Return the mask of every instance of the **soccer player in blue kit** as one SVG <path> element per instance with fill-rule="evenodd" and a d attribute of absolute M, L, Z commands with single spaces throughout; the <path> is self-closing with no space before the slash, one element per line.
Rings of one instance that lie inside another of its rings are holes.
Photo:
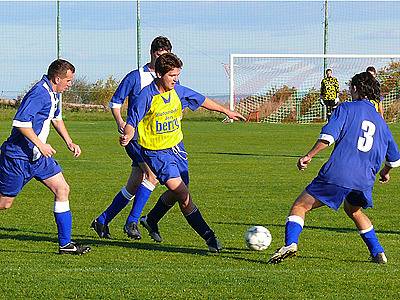
<path fill-rule="evenodd" d="M 140 149 L 136 137 L 124 148 L 132 161 L 132 170 L 126 185 L 117 193 L 109 207 L 103 212 L 92 222 L 91 226 L 97 233 L 100 238 L 111 238 L 108 225 L 123 208 L 127 206 L 129 202 L 133 201 L 132 208 L 128 216 L 124 227 L 124 231 L 128 237 L 137 240 L 141 239 L 141 234 L 137 225 L 142 211 L 151 194 L 158 182 L 155 176 L 144 161 L 140 153 Z M 161 36 L 157 36 L 151 43 L 150 55 L 151 61 L 142 67 L 127 74 L 120 84 L 113 96 L 110 102 L 110 107 L 115 120 L 117 124 L 118 131 L 122 133 L 125 126 L 125 122 L 121 115 L 121 107 L 128 96 L 128 114 L 136 98 L 140 91 L 154 80 L 155 76 L 154 67 L 156 59 L 162 54 L 172 51 L 172 46 L 168 38 Z"/>
<path fill-rule="evenodd" d="M 297 165 L 300 170 L 304 170 L 316 154 L 335 142 L 334 149 L 329 159 L 322 167 L 318 175 L 303 191 L 293 204 L 286 222 L 285 233 L 285 245 L 276 251 L 270 258 L 269 263 L 278 263 L 287 258 L 295 255 L 298 249 L 299 236 L 303 228 L 306 213 L 311 210 L 326 205 L 336 211 L 344 201 L 344 209 L 346 213 L 354 222 L 362 239 L 368 247 L 372 261 L 381 264 L 387 263 L 387 259 L 383 248 L 379 242 L 370 219 L 363 213 L 362 208 L 373 207 L 372 190 L 376 175 L 379 172 L 380 182 L 384 183 L 390 180 L 389 172 L 391 168 L 400 166 L 400 155 L 398 148 L 388 127 L 369 99 L 378 99 L 380 92 L 379 84 L 369 72 L 364 72 L 354 76 L 350 83 L 350 89 L 353 101 L 340 104 L 333 114 L 329 121 L 322 129 L 319 139 L 306 155 L 300 158 Z M 385 159 L 385 163 L 380 172 L 378 171 Z"/>
<path fill-rule="evenodd" d="M 60 94 L 72 85 L 75 69 L 73 65 L 66 60 L 58 59 L 51 63 L 48 69 L 48 73 L 27 92 L 20 105 L 13 120 L 11 135 L 1 146 L 0 165 L 0 209 L 7 209 L 11 207 L 15 198 L 26 184 L 33 178 L 41 182 L 55 194 L 54 209 L 54 215 L 58 231 L 59 254 L 76 254 L 80 255 L 90 251 L 90 247 L 80 245 L 71 241 L 72 221 L 72 216 L 69 205 L 69 187 L 62 173 L 61 167 L 52 157 L 56 152 L 54 148 L 46 142 L 52 124 L 75 157 L 79 157 L 81 153 L 80 147 L 72 141 L 62 119 Z"/>
<path fill-rule="evenodd" d="M 206 109 L 223 113 L 233 120 L 245 119 L 242 115 L 225 108 L 202 95 L 186 87 L 177 84 L 178 79 L 183 65 L 180 59 L 172 53 L 167 53 L 162 55 L 156 60 L 155 67 L 157 78 L 148 86 L 143 89 L 131 108 L 123 134 L 120 139 L 120 144 L 125 147 L 134 136 L 136 130 L 138 134 L 138 140 L 143 158 L 156 175 L 160 183 L 166 186 L 168 190 L 162 194 L 153 208 L 148 214 L 140 219 L 141 224 L 147 229 L 151 238 L 157 242 L 163 241 L 158 229 L 158 221 L 178 202 L 182 213 L 191 227 L 204 239 L 211 252 L 219 252 L 222 248 L 213 231 L 206 222 L 197 207 L 193 202 L 188 188 L 189 182 L 188 157 L 182 142 L 183 136 L 181 126 L 182 110 L 188 107 L 192 110 L 202 107 Z"/>

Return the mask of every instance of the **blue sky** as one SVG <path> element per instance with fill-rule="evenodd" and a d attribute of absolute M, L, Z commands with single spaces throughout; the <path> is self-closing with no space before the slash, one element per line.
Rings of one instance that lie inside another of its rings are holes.
<path fill-rule="evenodd" d="M 176 52 L 185 63 L 180 82 L 208 95 L 221 95 L 229 93 L 229 83 L 223 65 L 229 62 L 229 53 L 323 53 L 323 1 L 141 1 L 142 63 L 147 61 L 149 44 L 156 35 L 164 35 L 170 38 Z M 77 68 L 77 76 L 92 81 L 112 76 L 119 79 L 137 66 L 136 53 L 136 1 L 61 1 L 61 56 L 71 61 Z M 13 96 L 24 91 L 31 83 L 40 78 L 56 55 L 55 25 L 56 11 L 55 1 L 0 1 L 0 65 L 2 72 L 0 76 L 0 96 Z M 400 1 L 329 1 L 329 52 L 347 54 L 395 54 L 400 52 Z"/>

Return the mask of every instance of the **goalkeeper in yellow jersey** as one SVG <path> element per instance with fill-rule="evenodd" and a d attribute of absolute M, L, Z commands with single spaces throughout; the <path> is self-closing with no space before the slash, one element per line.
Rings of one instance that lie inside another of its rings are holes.
<path fill-rule="evenodd" d="M 321 104 L 326 106 L 326 116 L 329 121 L 331 115 L 333 111 L 337 106 L 339 102 L 339 84 L 337 78 L 333 77 L 332 74 L 332 69 L 327 69 L 325 78 L 321 81 L 320 96 L 320 100 Z"/>

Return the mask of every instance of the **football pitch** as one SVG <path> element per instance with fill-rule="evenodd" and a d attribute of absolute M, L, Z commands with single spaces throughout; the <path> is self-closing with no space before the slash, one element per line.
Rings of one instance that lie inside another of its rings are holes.
<path fill-rule="evenodd" d="M 368 261 L 369 253 L 353 224 L 341 208 L 338 212 L 323 208 L 311 212 L 307 217 L 300 240 L 298 256 L 287 260 L 278 265 L 266 264 L 270 256 L 283 243 L 285 218 L 294 199 L 315 176 L 333 147 L 317 156 L 306 171 L 301 172 L 296 169 L 297 158 L 310 149 L 318 136 L 321 125 L 261 124 L 184 121 L 185 146 L 189 154 L 190 186 L 194 201 L 223 244 L 225 250 L 219 254 L 208 253 L 206 245 L 187 224 L 176 205 L 162 220 L 159 225 L 164 241 L 160 244 L 154 243 L 142 228 L 143 240 L 134 242 L 127 238 L 122 229 L 130 207 L 126 209 L 109 225 L 113 240 L 100 240 L 90 227 L 90 223 L 108 204 L 125 183 L 130 171 L 130 162 L 122 147 L 118 146 L 118 135 L 113 121 L 66 121 L 69 131 L 75 142 L 81 146 L 83 153 L 80 158 L 74 159 L 53 129 L 48 140 L 57 151 L 55 157 L 62 167 L 71 189 L 70 203 L 73 216 L 73 237 L 75 241 L 92 246 L 92 252 L 80 257 L 57 254 L 56 226 L 54 221 L 52 195 L 45 187 L 33 180 L 27 185 L 9 210 L 0 212 L 0 299 L 273 299 L 398 299 L 400 295 L 399 277 L 400 267 L 399 223 L 400 207 L 399 203 L 400 171 L 394 168 L 389 184 L 375 186 L 374 193 L 375 208 L 367 210 L 388 257 L 388 265 L 377 265 Z M 251 225 L 263 225 L 271 231 L 273 238 L 271 246 L 265 251 L 251 251 L 246 249 L 243 238 L 244 233 Z M 2 141 L 8 136 L 11 121 L 0 121 L 0 136 Z M 148 212 L 165 188 L 157 187 L 144 211 Z M 400 124 L 390 125 L 396 141 L 400 142 Z"/>

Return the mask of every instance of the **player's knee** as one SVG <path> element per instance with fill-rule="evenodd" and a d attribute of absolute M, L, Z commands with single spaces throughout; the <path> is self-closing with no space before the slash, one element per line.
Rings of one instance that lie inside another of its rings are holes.
<path fill-rule="evenodd" d="M 68 199 L 69 194 L 70 190 L 70 186 L 65 182 L 65 183 L 57 187 L 55 191 L 55 194 L 58 199 Z"/>
<path fill-rule="evenodd" d="M 184 200 L 179 202 L 180 208 L 182 212 L 186 215 L 190 213 L 194 210 L 195 206 L 189 194 L 188 197 Z"/>
<path fill-rule="evenodd" d="M 350 209 L 345 207 L 345 212 L 349 218 L 350 217 L 352 219 L 354 219 L 359 213 L 359 211 L 354 211 L 356 210 Z"/>
<path fill-rule="evenodd" d="M 156 186 L 158 183 L 158 181 L 156 177 L 154 176 L 150 177 L 148 177 L 148 181 L 154 186 Z"/>
<path fill-rule="evenodd" d="M 149 181 L 152 185 L 156 186 L 158 183 L 158 181 L 156 177 L 151 171 L 148 171 L 144 173 L 144 175 L 145 179 Z"/>

